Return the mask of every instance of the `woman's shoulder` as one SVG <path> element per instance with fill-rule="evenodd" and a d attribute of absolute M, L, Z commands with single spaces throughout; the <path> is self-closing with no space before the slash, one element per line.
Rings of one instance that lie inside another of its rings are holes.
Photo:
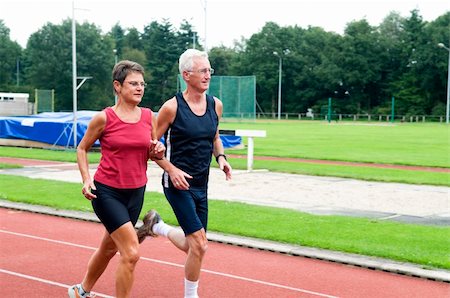
<path fill-rule="evenodd" d="M 142 115 L 141 119 L 142 119 L 146 122 L 152 123 L 154 115 L 154 113 L 152 109 L 148 107 L 140 107 Z"/>
<path fill-rule="evenodd" d="M 103 126 L 106 124 L 107 118 L 106 109 L 105 109 L 101 111 L 100 111 L 93 116 L 89 124 L 93 126 Z"/>

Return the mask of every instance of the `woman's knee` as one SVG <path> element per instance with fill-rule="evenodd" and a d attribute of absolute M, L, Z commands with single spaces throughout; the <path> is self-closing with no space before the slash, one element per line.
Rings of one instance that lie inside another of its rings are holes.
<path fill-rule="evenodd" d="M 125 252 L 120 254 L 124 262 L 130 265 L 135 266 L 135 264 L 139 261 L 140 257 L 139 248 L 137 247 L 132 246 L 132 247 L 127 248 Z"/>
<path fill-rule="evenodd" d="M 134 228 L 130 222 L 123 225 L 111 234 L 111 237 L 118 248 L 121 258 L 121 262 L 130 265 L 134 265 L 138 262 L 140 257 L 139 250 L 139 243 L 137 237 L 136 232 Z"/>

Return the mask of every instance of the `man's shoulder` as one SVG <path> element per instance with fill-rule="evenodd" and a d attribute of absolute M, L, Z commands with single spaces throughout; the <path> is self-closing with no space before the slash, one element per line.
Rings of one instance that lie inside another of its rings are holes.
<path fill-rule="evenodd" d="M 164 102 L 163 106 L 176 107 L 177 103 L 177 101 L 176 96 L 173 97 L 168 99 Z"/>
<path fill-rule="evenodd" d="M 214 96 L 211 98 L 213 98 L 216 105 L 217 106 L 218 105 L 222 106 L 222 101 L 218 98 Z"/>
<path fill-rule="evenodd" d="M 177 101 L 175 95 L 174 97 L 167 99 L 162 106 L 159 111 L 159 113 L 175 113 L 177 109 Z"/>

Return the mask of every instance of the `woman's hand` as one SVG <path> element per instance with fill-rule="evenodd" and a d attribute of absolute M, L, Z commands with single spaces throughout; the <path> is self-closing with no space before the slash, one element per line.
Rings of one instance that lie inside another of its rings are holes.
<path fill-rule="evenodd" d="M 165 152 L 166 148 L 165 148 L 164 144 L 159 141 L 155 139 L 151 141 L 149 149 L 149 158 L 152 160 L 162 160 L 164 157 Z"/>
<path fill-rule="evenodd" d="M 94 189 L 94 190 L 96 189 L 95 186 L 91 180 L 89 179 L 90 180 L 86 180 L 83 185 L 82 192 L 83 195 L 86 199 L 91 200 L 95 198 L 97 198 L 97 196 L 92 193 L 91 190 Z"/>

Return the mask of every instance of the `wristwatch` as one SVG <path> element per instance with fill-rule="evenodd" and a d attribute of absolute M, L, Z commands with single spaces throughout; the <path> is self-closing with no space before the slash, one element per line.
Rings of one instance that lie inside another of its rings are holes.
<path fill-rule="evenodd" d="M 220 156 L 221 158 L 221 156 L 224 157 L 225 160 L 227 160 L 227 158 L 225 154 L 219 154 L 215 157 L 216 159 L 217 164 Z"/>

